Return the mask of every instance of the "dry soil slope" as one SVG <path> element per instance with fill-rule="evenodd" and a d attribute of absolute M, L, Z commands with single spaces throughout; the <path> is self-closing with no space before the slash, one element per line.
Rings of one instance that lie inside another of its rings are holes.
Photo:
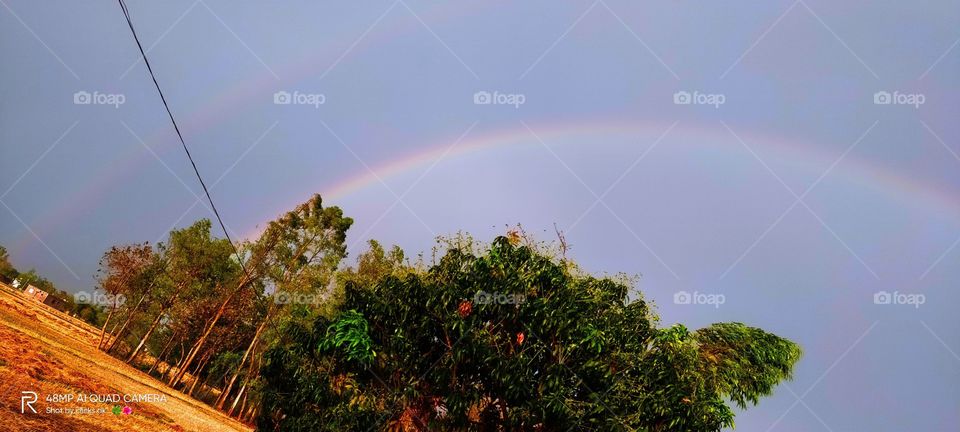
<path fill-rule="evenodd" d="M 96 349 L 98 330 L 85 323 L 22 296 L 13 288 L 0 284 L 0 425 L 3 430 L 24 431 L 249 431 L 250 428 L 179 392 L 171 389 L 161 382 Z M 161 393 L 167 396 L 167 402 L 130 404 L 135 411 L 130 415 L 116 415 L 109 413 L 112 403 L 70 403 L 54 405 L 43 401 L 44 395 L 54 393 L 138 394 Z M 79 415 L 45 414 L 47 406 L 105 408 L 108 413 Z M 41 399 L 35 406 L 39 414 L 20 414 L 20 397 L 23 390 L 37 391 Z"/>

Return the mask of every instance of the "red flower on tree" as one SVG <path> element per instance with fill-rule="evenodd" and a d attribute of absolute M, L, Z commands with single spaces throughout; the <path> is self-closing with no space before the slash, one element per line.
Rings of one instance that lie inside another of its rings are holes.
<path fill-rule="evenodd" d="M 516 335 L 516 341 L 518 345 L 522 345 L 525 339 L 525 336 L 523 332 L 518 332 Z"/>
<path fill-rule="evenodd" d="M 458 313 L 461 318 L 465 318 L 469 316 L 472 312 L 472 304 L 469 300 L 465 300 L 460 303 L 458 309 Z"/>

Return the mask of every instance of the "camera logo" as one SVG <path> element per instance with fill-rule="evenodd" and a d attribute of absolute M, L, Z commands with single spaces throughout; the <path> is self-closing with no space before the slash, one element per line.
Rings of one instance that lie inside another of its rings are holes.
<path fill-rule="evenodd" d="M 710 305 L 718 308 L 725 303 L 725 295 L 721 294 L 712 294 L 702 293 L 695 291 L 692 293 L 685 291 L 679 291 L 674 294 L 673 299 L 674 304 L 681 305 Z"/>
<path fill-rule="evenodd" d="M 884 91 L 879 91 L 874 94 L 874 104 L 881 105 L 891 104 L 891 93 Z"/>
<path fill-rule="evenodd" d="M 474 94 L 473 98 L 474 104 L 481 105 L 486 105 L 491 103 L 492 97 L 490 93 L 486 91 L 479 91 Z"/>
<path fill-rule="evenodd" d="M 675 105 L 711 105 L 717 108 L 725 103 L 726 98 L 724 94 L 704 93 L 697 91 L 690 92 L 688 91 L 681 90 L 673 93 L 673 100 Z"/>
<path fill-rule="evenodd" d="M 918 308 L 927 301 L 924 294 L 908 294 L 895 291 L 891 293 L 886 291 L 880 291 L 873 294 L 873 302 L 877 305 L 911 305 Z"/>
<path fill-rule="evenodd" d="M 324 94 L 318 93 L 302 93 L 298 91 L 290 92 L 282 90 L 274 93 L 273 98 L 274 104 L 279 105 L 311 105 L 315 108 L 319 108 L 319 105 L 325 104 L 326 99 Z"/>
<path fill-rule="evenodd" d="M 73 94 L 73 101 L 75 105 L 112 105 L 116 108 L 125 103 L 126 98 L 124 94 L 118 94 L 102 93 L 95 91 L 92 93 L 81 90 Z"/>
<path fill-rule="evenodd" d="M 74 104 L 82 105 L 83 104 L 91 104 L 91 93 L 84 91 L 77 91 L 73 96 Z"/>
<path fill-rule="evenodd" d="M 291 296 L 289 293 L 285 292 L 278 292 L 275 296 L 275 304 L 290 304 L 292 300 Z"/>
<path fill-rule="evenodd" d="M 279 91 L 273 94 L 274 104 L 282 105 L 291 104 L 291 93 L 284 91 Z"/>
<path fill-rule="evenodd" d="M 524 104 L 526 99 L 524 94 L 518 93 L 502 93 L 498 91 L 491 92 L 485 91 L 479 91 L 473 94 L 473 101 L 475 105 L 512 105 L 515 109 Z"/>
<path fill-rule="evenodd" d="M 21 391 L 21 414 L 25 414 L 25 408 L 29 408 L 33 413 L 37 413 L 32 404 L 37 402 L 38 396 L 36 392 L 30 391 Z"/>
<path fill-rule="evenodd" d="M 920 93 L 902 93 L 898 91 L 889 92 L 887 91 L 879 91 L 873 94 L 873 102 L 877 105 L 912 105 L 916 109 L 925 103 L 925 95 Z"/>

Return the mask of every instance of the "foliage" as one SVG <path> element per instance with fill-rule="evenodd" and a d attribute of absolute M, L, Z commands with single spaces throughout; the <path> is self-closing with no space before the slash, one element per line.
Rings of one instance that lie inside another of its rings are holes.
<path fill-rule="evenodd" d="M 691 333 L 681 325 L 660 329 L 647 303 L 624 281 L 581 274 L 573 264 L 556 260 L 515 238 L 500 237 L 479 254 L 475 245 L 452 247 L 429 269 L 356 272 L 345 283 L 341 313 L 331 319 L 320 314 L 310 324 L 292 320 L 280 330 L 282 337 L 263 355 L 260 429 L 290 431 L 323 430 L 571 430 L 715 431 L 733 425 L 733 413 L 726 401 L 745 406 L 770 393 L 777 383 L 788 377 L 800 354 L 799 346 L 785 339 L 739 323 L 716 324 Z M 382 252 L 374 252 L 375 262 L 388 262 Z"/>
<path fill-rule="evenodd" d="M 18 277 L 19 273 L 12 264 L 9 259 L 8 251 L 0 244 L 0 281 L 8 284 Z"/>
<path fill-rule="evenodd" d="M 351 362 L 355 362 L 362 366 L 368 366 L 377 354 L 372 350 L 369 332 L 369 326 L 364 316 L 353 309 L 342 314 L 338 320 L 328 327 L 327 332 L 318 345 L 318 350 L 333 355 L 340 354 L 341 358 Z"/>
<path fill-rule="evenodd" d="M 20 289 L 25 289 L 29 284 L 47 292 L 52 292 L 55 288 L 54 283 L 39 275 L 35 269 L 32 269 L 23 273 L 19 273 L 18 279 L 20 282 Z"/>

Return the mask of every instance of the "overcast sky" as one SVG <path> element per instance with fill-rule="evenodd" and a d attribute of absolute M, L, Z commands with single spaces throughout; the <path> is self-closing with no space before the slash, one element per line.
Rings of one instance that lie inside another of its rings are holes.
<path fill-rule="evenodd" d="M 797 341 L 806 351 L 793 380 L 737 418 L 738 431 L 960 430 L 960 323 L 954 310 L 960 299 L 960 126 L 957 121 L 960 92 L 960 7 L 955 1 L 839 2 L 812 0 L 757 2 L 507 1 L 463 2 L 320 2 L 130 1 L 131 13 L 158 77 L 232 236 L 251 237 L 265 222 L 317 192 L 356 220 L 349 237 L 353 257 L 371 237 L 414 253 L 430 249 L 434 236 L 465 230 L 487 240 L 516 222 L 545 239 L 553 238 L 554 224 L 566 233 L 574 257 L 592 272 L 642 274 L 639 288 L 656 304 L 664 325 L 681 322 L 695 328 L 719 321 L 743 321 Z M 1 1 L 0 30 L 0 239 L 19 269 L 35 268 L 66 291 L 90 290 L 100 254 L 113 244 L 163 240 L 168 231 L 211 215 L 115 1 Z"/>

